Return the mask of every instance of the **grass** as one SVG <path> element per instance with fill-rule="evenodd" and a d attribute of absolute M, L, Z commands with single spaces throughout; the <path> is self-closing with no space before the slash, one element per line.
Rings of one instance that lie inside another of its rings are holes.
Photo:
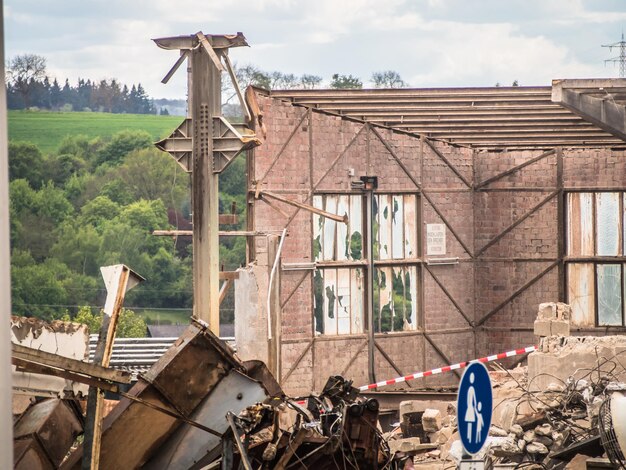
<path fill-rule="evenodd" d="M 106 139 L 118 132 L 126 129 L 137 130 L 144 130 L 153 136 L 155 141 L 168 135 L 182 122 L 183 118 L 179 116 L 141 115 L 131 114 L 117 114 L 90 112 L 62 112 L 40 111 L 8 110 L 8 130 L 10 139 L 16 141 L 28 141 L 37 145 L 44 154 L 53 152 L 58 148 L 59 144 L 65 136 L 82 134 L 92 138 L 100 137 Z"/>
<path fill-rule="evenodd" d="M 172 325 L 180 324 L 185 325 L 189 324 L 192 312 L 192 308 L 183 310 L 177 309 L 168 310 L 164 309 L 152 310 L 148 308 L 144 309 L 140 309 L 129 307 L 132 310 L 138 315 L 144 318 L 147 323 L 156 324 L 174 324 Z"/>

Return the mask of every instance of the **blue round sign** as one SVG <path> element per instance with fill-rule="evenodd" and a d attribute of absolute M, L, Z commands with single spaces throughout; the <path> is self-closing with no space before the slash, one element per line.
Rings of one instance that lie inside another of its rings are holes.
<path fill-rule="evenodd" d="M 476 362 L 469 365 L 464 372 L 459 387 L 457 401 L 457 418 L 459 435 L 464 449 L 470 454 L 477 454 L 486 442 L 491 422 L 493 401 L 491 381 L 486 367 L 481 362 Z"/>

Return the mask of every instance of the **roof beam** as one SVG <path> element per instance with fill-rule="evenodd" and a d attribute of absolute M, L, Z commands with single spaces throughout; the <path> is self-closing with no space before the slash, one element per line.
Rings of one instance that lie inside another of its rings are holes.
<path fill-rule="evenodd" d="M 626 107 L 622 104 L 618 103 L 613 100 L 609 91 L 611 86 L 618 82 L 611 80 L 589 80 L 588 88 L 593 87 L 606 92 L 606 97 L 596 97 L 573 88 L 582 88 L 586 80 L 553 80 L 552 101 L 559 104 L 615 136 L 626 141 Z"/>

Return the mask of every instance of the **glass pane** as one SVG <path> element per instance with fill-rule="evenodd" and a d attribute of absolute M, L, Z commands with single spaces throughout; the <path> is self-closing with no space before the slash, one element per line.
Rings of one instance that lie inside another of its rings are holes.
<path fill-rule="evenodd" d="M 567 277 L 568 281 L 567 300 L 572 309 L 572 315 L 571 324 L 579 326 L 595 326 L 595 304 L 594 265 L 590 263 L 567 263 Z"/>
<path fill-rule="evenodd" d="M 392 201 L 392 257 L 395 259 L 400 259 L 404 257 L 403 247 L 404 229 L 404 210 L 403 197 L 401 196 L 393 196 Z"/>
<path fill-rule="evenodd" d="M 404 195 L 404 221 L 405 227 L 404 234 L 405 248 L 404 246 L 405 258 L 417 258 L 417 253 L 416 237 L 417 229 L 417 219 L 416 215 L 417 211 L 416 204 L 416 195 Z"/>
<path fill-rule="evenodd" d="M 351 270 L 351 299 L 350 299 L 352 308 L 351 315 L 351 320 L 352 324 L 351 329 L 352 334 L 362 333 L 364 330 L 364 314 L 363 310 L 364 296 L 364 283 L 363 270 L 359 268 Z"/>
<path fill-rule="evenodd" d="M 337 269 L 337 307 L 338 329 L 338 334 L 350 334 L 351 295 L 350 294 L 350 281 L 351 269 Z"/>
<path fill-rule="evenodd" d="M 623 325 L 622 319 L 623 317 L 622 310 L 622 292 L 621 265 L 615 264 L 606 264 L 604 265 L 597 265 L 598 317 L 598 322 L 600 326 L 607 325 Z"/>
<path fill-rule="evenodd" d="M 323 223 L 325 219 L 317 214 L 313 214 L 313 256 L 315 261 L 321 260 L 322 256 Z M 323 199 L 321 195 L 317 195 L 313 197 L 313 206 L 320 209 L 323 209 Z"/>
<path fill-rule="evenodd" d="M 337 222 L 328 218 L 324 218 L 323 239 L 322 246 L 323 260 L 335 260 L 335 255 L 336 228 Z M 337 196 L 325 196 L 325 211 L 332 213 L 336 213 L 337 205 Z"/>
<path fill-rule="evenodd" d="M 328 335 L 337 335 L 337 287 L 336 282 L 337 272 L 333 269 L 324 269 L 324 295 L 323 299 L 324 303 L 323 305 L 324 321 L 324 333 Z"/>
<path fill-rule="evenodd" d="M 348 258 L 348 224 L 340 222 L 337 225 L 337 260 L 344 260 Z M 345 195 L 338 196 L 337 215 L 343 216 L 349 214 L 349 196 Z"/>
<path fill-rule="evenodd" d="M 349 259 L 359 260 L 363 258 L 363 248 L 362 219 L 363 215 L 362 210 L 362 196 L 350 196 L 350 203 L 349 226 L 350 240 Z"/>
<path fill-rule="evenodd" d="M 593 193 L 569 193 L 567 196 L 567 254 L 570 256 L 591 256 L 594 254 L 593 233 Z"/>
<path fill-rule="evenodd" d="M 379 259 L 386 260 L 391 258 L 392 218 L 391 195 L 378 195 L 379 207 L 379 242 L 380 244 Z"/>
<path fill-rule="evenodd" d="M 602 256 L 618 256 L 618 251 L 620 226 L 619 215 L 619 193 L 596 193 L 596 227 L 597 255 Z"/>
<path fill-rule="evenodd" d="M 314 273 L 314 320 L 315 332 L 320 334 L 324 334 L 324 316 L 323 312 L 324 298 L 324 281 L 322 275 L 324 271 L 322 270 L 316 270 Z"/>

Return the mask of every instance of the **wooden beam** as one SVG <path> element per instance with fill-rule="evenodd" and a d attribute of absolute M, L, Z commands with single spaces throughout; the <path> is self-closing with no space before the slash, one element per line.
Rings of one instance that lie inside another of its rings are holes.
<path fill-rule="evenodd" d="M 505 306 L 520 295 L 544 276 L 551 270 L 559 264 L 558 260 L 549 265 L 549 266 L 536 276 L 526 283 L 506 299 L 482 317 L 476 324 L 478 326 L 482 325 L 490 318 L 498 312 Z"/>
<path fill-rule="evenodd" d="M 499 234 L 482 247 L 476 255 L 478 257 L 488 249 L 509 233 L 516 227 L 538 211 L 542 207 L 551 200 L 558 195 L 559 191 L 558 190 L 551 193 L 538 204 L 520 218 L 511 224 L 507 227 Z"/>
<path fill-rule="evenodd" d="M 473 326 L 474 322 L 463 310 L 459 304 L 454 299 L 451 294 L 443 284 L 433 272 L 426 262 L 424 265 L 426 269 L 436 283 L 441 289 L 456 309 L 466 321 L 469 326 Z"/>
<path fill-rule="evenodd" d="M 385 147 L 395 160 L 402 169 L 406 175 L 413 183 L 418 190 L 420 190 L 420 185 L 416 178 L 414 177 L 401 159 L 397 155 L 390 144 L 385 140 L 374 126 L 369 129 L 371 129 L 374 134 Z"/>
<path fill-rule="evenodd" d="M 473 258 L 474 254 L 457 233 L 452 227 L 451 225 L 445 217 L 441 212 L 436 206 L 428 194 L 428 193 L 423 191 L 422 195 L 428 202 L 434 210 L 462 247 L 468 254 L 469 256 Z"/>
<path fill-rule="evenodd" d="M 389 363 L 399 376 L 403 376 L 405 375 L 403 371 L 398 367 L 392 359 L 381 346 L 377 341 L 373 341 L 375 346 L 388 363 Z M 409 388 L 413 388 L 413 386 L 407 381 L 406 380 L 406 384 Z"/>
<path fill-rule="evenodd" d="M 40 365 L 90 377 L 99 380 L 123 383 L 130 383 L 131 377 L 130 373 L 124 371 L 116 370 L 106 367 L 81 361 L 17 344 L 12 344 L 12 357 L 21 361 Z"/>
<path fill-rule="evenodd" d="M 221 305 L 222 302 L 226 296 L 227 293 L 233 282 L 233 280 L 231 279 L 226 279 L 224 283 L 222 285 L 220 289 L 219 298 L 219 304 Z"/>
<path fill-rule="evenodd" d="M 431 337 L 425 332 L 423 334 L 426 340 L 437 353 L 444 361 L 446 365 L 450 365 L 453 364 L 452 362 L 447 356 L 437 345 Z M 458 378 L 461 378 L 461 374 L 457 370 L 453 370 L 453 371 Z"/>
<path fill-rule="evenodd" d="M 193 235 L 193 231 L 189 230 L 154 230 L 151 235 L 160 236 L 168 236 L 177 237 L 181 236 L 185 237 Z M 272 232 L 262 231 L 219 231 L 219 236 L 253 236 L 266 235 Z"/>
<path fill-rule="evenodd" d="M 526 161 L 521 164 L 487 179 L 479 183 L 475 186 L 475 190 L 481 188 L 493 182 L 510 175 L 520 170 L 549 156 L 554 154 L 556 150 L 552 149 Z"/>
<path fill-rule="evenodd" d="M 296 369 L 306 354 L 311 348 L 315 342 L 315 338 L 312 338 L 298 357 L 293 363 L 288 371 L 285 376 L 280 379 L 280 384 L 284 384 Z"/>
<path fill-rule="evenodd" d="M 472 184 L 465 178 L 447 158 L 437 149 L 431 141 L 427 138 L 425 142 L 436 155 L 447 165 L 450 169 L 468 188 L 472 188 Z"/>

